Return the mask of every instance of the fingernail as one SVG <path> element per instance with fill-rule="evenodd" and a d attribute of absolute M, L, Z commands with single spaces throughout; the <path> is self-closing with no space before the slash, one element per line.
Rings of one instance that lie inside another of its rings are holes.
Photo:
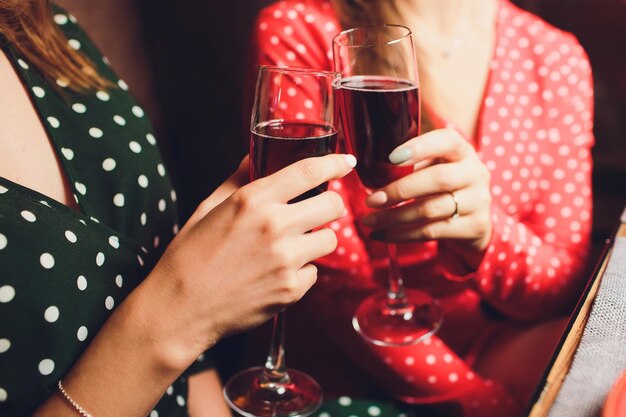
<path fill-rule="evenodd" d="M 345 154 L 345 159 L 350 168 L 354 168 L 357 164 L 357 160 L 355 156 L 350 154 Z"/>
<path fill-rule="evenodd" d="M 376 191 L 376 192 L 367 197 L 366 202 L 367 205 L 371 207 L 376 207 L 384 205 L 387 201 L 388 197 L 384 191 Z"/>
<path fill-rule="evenodd" d="M 369 236 L 370 238 L 370 239 L 374 240 L 381 241 L 385 240 L 385 232 L 380 230 L 372 232 Z"/>
<path fill-rule="evenodd" d="M 393 151 L 389 156 L 389 160 L 394 164 L 400 164 L 407 161 L 412 157 L 413 153 L 412 148 L 408 147 L 402 147 Z"/>
<path fill-rule="evenodd" d="M 376 216 L 372 214 L 370 214 L 365 216 L 361 219 L 361 223 L 366 226 L 369 227 L 374 227 L 377 222 Z"/>

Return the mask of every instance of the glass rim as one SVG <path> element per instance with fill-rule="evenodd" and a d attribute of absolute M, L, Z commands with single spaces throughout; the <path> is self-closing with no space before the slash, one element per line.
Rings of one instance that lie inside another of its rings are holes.
<path fill-rule="evenodd" d="M 281 74 L 295 74 L 308 76 L 323 77 L 328 77 L 335 78 L 341 75 L 339 72 L 327 70 L 316 69 L 305 67 L 301 67 L 278 65 L 258 65 L 258 72 L 273 72 Z"/>
<path fill-rule="evenodd" d="M 380 24 L 378 25 L 373 25 L 350 28 L 342 31 L 333 37 L 332 42 L 334 47 L 355 48 L 363 48 L 380 46 L 385 45 L 392 45 L 412 36 L 412 30 L 406 26 L 398 24 Z M 407 30 L 405 34 L 389 41 L 357 44 L 348 44 L 342 43 L 337 39 L 348 34 L 374 28 L 398 28 Z"/>

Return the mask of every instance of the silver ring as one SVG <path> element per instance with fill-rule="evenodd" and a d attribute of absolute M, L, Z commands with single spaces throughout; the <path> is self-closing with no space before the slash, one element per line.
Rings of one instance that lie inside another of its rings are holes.
<path fill-rule="evenodd" d="M 454 204 L 455 205 L 453 214 L 451 215 L 451 219 L 455 219 L 459 217 L 460 217 L 458 200 L 457 199 L 455 195 L 452 191 L 448 191 L 449 195 L 452 197 Z"/>

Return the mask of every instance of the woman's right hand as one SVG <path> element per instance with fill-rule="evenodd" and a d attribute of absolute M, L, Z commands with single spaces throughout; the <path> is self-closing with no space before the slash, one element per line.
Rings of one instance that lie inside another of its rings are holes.
<path fill-rule="evenodd" d="M 151 281 L 167 294 L 175 309 L 166 313 L 179 342 L 172 347 L 188 352 L 193 358 L 225 335 L 249 329 L 266 321 L 279 311 L 300 299 L 316 281 L 317 269 L 310 262 L 333 251 L 337 242 L 334 232 L 329 228 L 317 228 L 340 217 L 345 209 L 341 197 L 334 192 L 328 191 L 309 199 L 291 204 L 287 202 L 324 182 L 344 176 L 352 170 L 357 161 L 350 155 L 330 155 L 302 160 L 274 174 L 236 189 L 248 168 L 244 162 L 235 175 L 203 203 L 171 244 L 151 275 Z"/>

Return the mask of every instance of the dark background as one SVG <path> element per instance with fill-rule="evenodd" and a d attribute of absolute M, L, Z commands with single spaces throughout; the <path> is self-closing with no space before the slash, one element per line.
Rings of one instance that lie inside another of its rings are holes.
<path fill-rule="evenodd" d="M 142 0 L 147 38 L 153 40 L 153 53 L 168 145 L 166 151 L 168 162 L 173 165 L 183 217 L 189 215 L 199 202 L 227 177 L 247 151 L 243 145 L 247 117 L 242 117 L 241 98 L 243 94 L 248 39 L 255 16 L 259 9 L 271 1 L 228 1 L 187 0 L 180 2 L 164 0 Z M 606 238 L 610 236 L 617 225 L 626 197 L 626 2 L 622 0 L 517 0 L 517 4 L 541 16 L 549 22 L 576 35 L 589 55 L 594 74 L 595 92 L 595 126 L 596 144 L 593 153 L 595 163 L 593 174 L 594 198 L 593 237 L 595 257 Z M 234 355 L 233 346 L 218 348 L 215 355 Z M 221 372 L 227 375 L 233 370 L 226 367 Z"/>

